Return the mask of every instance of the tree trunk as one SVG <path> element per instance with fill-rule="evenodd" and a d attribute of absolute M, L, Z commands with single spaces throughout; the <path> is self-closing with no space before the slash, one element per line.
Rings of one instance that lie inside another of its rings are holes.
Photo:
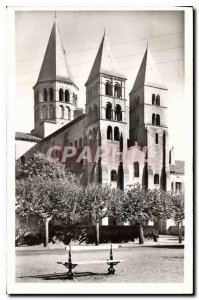
<path fill-rule="evenodd" d="M 48 246 L 49 234 L 49 221 L 51 220 L 47 219 L 44 219 L 45 231 L 44 243 L 44 247 L 47 247 Z"/>
<path fill-rule="evenodd" d="M 99 245 L 99 216 L 97 213 L 96 224 L 96 245 Z"/>
<path fill-rule="evenodd" d="M 139 244 L 144 244 L 144 239 L 143 226 L 141 225 L 139 225 Z"/>
<path fill-rule="evenodd" d="M 179 238 L 179 243 L 182 243 L 182 222 L 178 222 Z"/>

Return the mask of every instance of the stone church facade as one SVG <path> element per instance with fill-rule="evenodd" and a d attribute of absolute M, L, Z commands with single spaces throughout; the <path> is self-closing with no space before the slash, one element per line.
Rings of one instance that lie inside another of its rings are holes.
<path fill-rule="evenodd" d="M 45 154 L 52 148 L 57 158 L 61 158 L 64 146 L 74 146 L 79 151 L 89 146 L 92 150 L 91 158 L 95 157 L 99 147 L 104 150 L 108 149 L 109 154 L 104 158 L 99 157 L 97 161 L 93 159 L 89 162 L 83 157 L 77 161 L 70 159 L 66 159 L 66 166 L 76 173 L 82 175 L 82 183 L 86 185 L 92 182 L 106 184 L 123 189 L 127 188 L 136 183 L 140 183 L 143 188 L 161 188 L 166 191 L 173 190 L 179 190 L 184 188 L 184 162 L 175 160 L 174 148 L 169 149 L 169 132 L 167 120 L 168 103 L 167 88 L 161 80 L 154 63 L 149 47 L 147 47 L 135 81 L 129 95 L 126 94 L 126 76 L 117 70 L 105 32 L 103 37 L 90 73 L 85 84 L 86 90 L 86 99 L 85 112 L 78 107 L 79 97 L 79 90 L 70 73 L 56 18 L 55 19 L 38 79 L 34 87 L 34 129 L 29 133 L 16 132 L 16 159 L 26 162 L 33 154 L 39 151 Z M 117 154 L 111 159 L 113 153 Z"/>

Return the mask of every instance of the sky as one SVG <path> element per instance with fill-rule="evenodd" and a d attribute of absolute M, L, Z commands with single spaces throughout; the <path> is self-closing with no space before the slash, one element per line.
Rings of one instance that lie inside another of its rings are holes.
<path fill-rule="evenodd" d="M 184 121 L 186 117 L 184 93 L 184 16 L 182 11 L 69 11 L 56 11 L 57 20 L 70 69 L 76 84 L 80 88 L 79 97 L 79 107 L 85 108 L 85 83 L 88 78 L 91 69 L 105 29 L 111 48 L 112 52 L 115 57 L 117 68 L 125 74 L 128 79 L 126 85 L 127 95 L 131 90 L 145 51 L 148 43 L 150 49 L 158 71 L 162 80 L 168 88 L 168 101 L 169 105 L 168 112 L 169 139 L 170 147 L 174 146 L 175 149 L 176 159 L 184 159 L 184 149 L 186 145 L 186 141 L 183 135 L 183 129 L 186 124 Z M 15 18 L 16 88 L 16 131 L 29 132 L 34 128 L 34 106 L 33 87 L 37 80 L 47 45 L 54 20 L 54 11 L 17 11 Z"/>

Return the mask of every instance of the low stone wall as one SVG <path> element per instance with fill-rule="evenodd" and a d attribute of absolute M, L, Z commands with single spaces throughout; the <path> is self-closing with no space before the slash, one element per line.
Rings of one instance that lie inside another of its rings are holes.
<path fill-rule="evenodd" d="M 60 238 L 67 244 L 72 240 L 76 240 L 80 243 L 84 242 L 88 244 L 96 243 L 96 227 L 92 225 L 92 226 L 71 227 L 59 226 L 54 226 L 52 225 L 50 229 L 50 236 L 51 238 L 55 237 Z M 99 233 L 100 243 L 119 243 L 133 241 L 137 238 L 139 238 L 139 226 L 126 226 L 122 225 L 110 226 L 103 225 L 99 227 Z M 144 238 L 152 238 L 159 235 L 158 229 L 153 226 L 143 226 Z"/>
<path fill-rule="evenodd" d="M 62 224 L 62 221 L 58 220 L 54 220 L 49 223 L 49 241 L 55 242 L 58 240 L 62 240 L 66 244 L 70 243 L 70 241 L 74 241 L 78 243 L 84 243 L 91 244 L 96 242 L 96 228 L 94 225 L 90 226 L 67 226 Z M 43 221 L 35 216 L 27 217 L 20 217 L 16 214 L 16 245 L 26 244 L 30 245 L 43 243 L 44 238 L 44 226 Z M 139 237 L 139 226 L 135 226 L 118 225 L 114 226 L 106 225 L 100 225 L 99 229 L 100 231 L 100 243 L 119 243 L 133 241 Z M 159 231 L 156 226 L 148 225 L 150 226 L 143 226 L 144 238 L 152 238 L 156 235 L 159 235 Z"/>

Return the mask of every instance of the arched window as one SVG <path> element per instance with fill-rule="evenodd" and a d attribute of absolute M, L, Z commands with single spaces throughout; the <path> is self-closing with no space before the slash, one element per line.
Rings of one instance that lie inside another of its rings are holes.
<path fill-rule="evenodd" d="M 134 162 L 134 177 L 139 177 L 139 164 L 136 160 L 136 162 Z"/>
<path fill-rule="evenodd" d="M 65 90 L 65 101 L 66 103 L 70 102 L 70 95 L 68 90 Z"/>
<path fill-rule="evenodd" d="M 115 141 L 119 141 L 120 137 L 119 129 L 120 128 L 116 127 L 114 129 L 114 139 Z"/>
<path fill-rule="evenodd" d="M 152 105 L 155 105 L 155 94 L 152 94 Z"/>
<path fill-rule="evenodd" d="M 156 116 L 156 125 L 160 126 L 160 115 L 158 113 Z"/>
<path fill-rule="evenodd" d="M 64 99 L 63 98 L 64 94 L 63 89 L 60 89 L 59 92 L 59 101 L 63 101 Z"/>
<path fill-rule="evenodd" d="M 114 87 L 114 97 L 121 98 L 121 88 L 119 84 L 115 84 Z"/>
<path fill-rule="evenodd" d="M 55 118 L 54 111 L 54 107 L 55 106 L 51 105 L 49 107 L 49 119 L 54 119 Z"/>
<path fill-rule="evenodd" d="M 107 131 L 107 138 L 108 140 L 112 140 L 112 127 L 110 126 L 108 126 Z"/>
<path fill-rule="evenodd" d="M 75 105 L 76 100 L 76 96 L 74 92 L 73 94 L 73 104 Z"/>
<path fill-rule="evenodd" d="M 61 114 L 61 119 L 64 119 L 64 108 L 61 104 L 60 106 Z"/>
<path fill-rule="evenodd" d="M 112 170 L 111 173 L 111 181 L 117 181 L 117 172 L 114 170 Z"/>
<path fill-rule="evenodd" d="M 54 92 L 53 88 L 50 88 L 49 91 L 50 97 L 50 101 L 54 101 Z"/>
<path fill-rule="evenodd" d="M 157 95 L 156 98 L 156 105 L 159 106 L 160 106 L 160 95 Z"/>
<path fill-rule="evenodd" d="M 42 108 L 42 119 L 47 119 L 47 107 L 45 104 Z"/>
<path fill-rule="evenodd" d="M 122 114 L 121 107 L 118 103 L 115 108 L 115 117 L 116 121 L 122 121 Z"/>
<path fill-rule="evenodd" d="M 69 121 L 71 118 L 71 111 L 69 107 L 68 106 L 66 107 L 67 113 L 67 117 L 66 117 Z"/>
<path fill-rule="evenodd" d="M 105 95 L 110 96 L 112 96 L 112 88 L 110 82 L 106 82 L 105 85 Z"/>
<path fill-rule="evenodd" d="M 155 143 L 158 144 L 158 133 L 156 133 L 155 136 Z"/>
<path fill-rule="evenodd" d="M 159 176 L 160 175 L 156 174 L 154 176 L 154 184 L 159 184 Z"/>
<path fill-rule="evenodd" d="M 155 124 L 156 119 L 155 114 L 152 114 L 152 125 L 156 125 Z"/>
<path fill-rule="evenodd" d="M 77 149 L 78 145 L 77 140 L 75 140 L 75 146 Z"/>
<path fill-rule="evenodd" d="M 47 89 L 44 89 L 43 92 L 43 99 L 45 103 L 48 99 L 46 98 L 48 98 L 47 93 Z"/>
<path fill-rule="evenodd" d="M 106 119 L 111 120 L 112 120 L 112 104 L 109 102 L 107 102 L 106 107 Z"/>

